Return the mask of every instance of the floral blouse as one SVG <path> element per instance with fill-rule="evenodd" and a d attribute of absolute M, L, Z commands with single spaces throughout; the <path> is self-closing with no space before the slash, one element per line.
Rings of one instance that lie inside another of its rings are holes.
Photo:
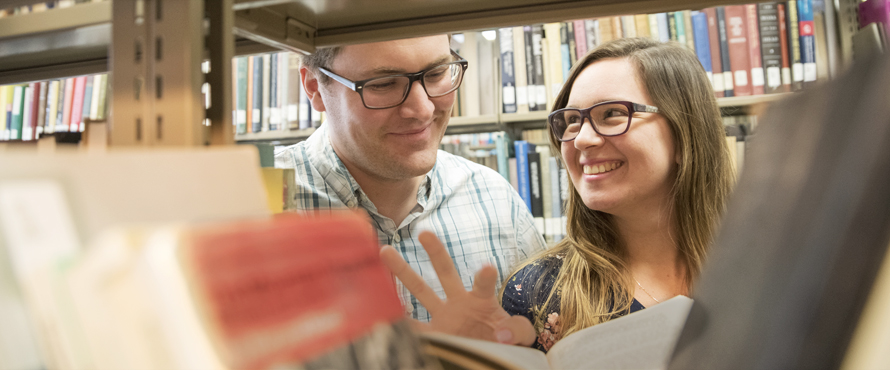
<path fill-rule="evenodd" d="M 547 319 L 543 326 L 536 325 L 537 341 L 531 346 L 546 353 L 561 337 L 560 333 L 559 312 L 559 290 L 546 310 L 539 307 L 544 304 L 552 289 L 562 264 L 562 256 L 555 255 L 545 257 L 526 266 L 515 274 L 506 284 L 502 298 L 502 306 L 509 315 L 521 315 L 526 317 L 535 324 L 535 311 L 547 312 Z M 644 306 L 634 299 L 630 308 L 631 313 L 644 309 Z"/>

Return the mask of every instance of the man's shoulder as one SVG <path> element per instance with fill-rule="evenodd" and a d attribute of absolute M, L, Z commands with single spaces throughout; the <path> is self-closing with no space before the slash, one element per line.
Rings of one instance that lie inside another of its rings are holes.
<path fill-rule="evenodd" d="M 276 151 L 274 156 L 276 168 L 296 168 L 309 162 L 308 157 L 308 145 L 306 141 L 303 141 L 280 149 Z"/>

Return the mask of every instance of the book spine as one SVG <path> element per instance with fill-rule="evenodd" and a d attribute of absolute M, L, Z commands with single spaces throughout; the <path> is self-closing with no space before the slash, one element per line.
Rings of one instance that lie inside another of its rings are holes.
<path fill-rule="evenodd" d="M 594 49 L 599 43 L 598 38 L 599 28 L 599 24 L 597 20 L 593 19 L 589 19 L 584 21 L 584 25 L 586 33 L 587 50 L 589 51 Z"/>
<path fill-rule="evenodd" d="M 694 12 L 691 15 L 693 26 L 695 45 L 695 52 L 707 75 L 708 79 L 713 87 L 713 72 L 710 51 L 710 41 L 708 35 L 708 24 L 706 13 Z"/>
<path fill-rule="evenodd" d="M 649 33 L 651 38 L 655 40 L 660 40 L 660 36 L 658 18 L 658 14 L 648 14 Z"/>
<path fill-rule="evenodd" d="M 667 15 L 668 25 L 669 29 L 670 41 L 680 42 L 679 35 L 676 12 L 668 12 Z M 682 42 L 685 43 L 685 38 Z"/>
<path fill-rule="evenodd" d="M 522 26 L 513 27 L 513 45 L 515 90 L 517 109 L 517 113 L 525 113 L 529 112 L 527 69 L 526 57 L 525 34 Z"/>
<path fill-rule="evenodd" d="M 786 8 L 784 3 L 779 3 L 776 5 L 777 15 L 777 19 L 779 26 L 779 34 L 778 36 L 780 44 L 781 62 L 781 73 L 782 83 L 781 92 L 790 92 L 792 88 L 792 78 L 790 58 L 790 48 L 787 36 L 789 32 L 787 28 L 787 21 Z"/>
<path fill-rule="evenodd" d="M 93 91 L 93 82 L 94 80 L 93 76 L 85 77 L 85 84 L 83 101 L 83 105 L 81 111 L 80 122 L 85 122 L 85 120 L 90 118 L 91 115 Z"/>
<path fill-rule="evenodd" d="M 733 70 L 735 68 L 731 63 L 727 31 L 727 27 L 725 11 L 725 7 L 716 7 L 716 12 L 721 60 L 721 64 L 723 72 L 724 97 L 730 97 L 734 96 Z"/>
<path fill-rule="evenodd" d="M 10 140 L 19 140 L 22 138 L 23 116 L 25 93 L 26 86 L 22 85 L 14 87 L 12 106 L 12 118 L 10 126 Z"/>
<path fill-rule="evenodd" d="M 537 110 L 547 110 L 547 89 L 544 74 L 544 30 L 543 25 L 534 25 L 532 28 L 532 42 L 533 64 L 533 68 L 535 87 L 535 97 Z"/>
<path fill-rule="evenodd" d="M 69 131 L 74 132 L 82 131 L 82 113 L 84 97 L 86 85 L 86 76 L 83 76 L 75 78 L 73 96 L 71 106 L 71 111 L 68 124 Z"/>
<path fill-rule="evenodd" d="M 529 169 L 528 173 L 530 192 L 531 212 L 535 223 L 536 229 L 540 232 L 544 230 L 544 221 L 543 204 L 541 188 L 541 162 L 540 155 L 536 150 L 528 149 L 527 158 Z"/>
<path fill-rule="evenodd" d="M 261 108 L 261 122 L 260 131 L 269 131 L 269 127 L 271 112 L 270 97 L 271 57 L 269 54 L 261 55 L 262 64 L 261 84 L 260 83 Z"/>
<path fill-rule="evenodd" d="M 278 55 L 278 94 L 279 130 L 288 130 L 289 126 L 288 113 L 287 109 L 288 105 L 288 95 L 290 82 L 289 65 L 289 52 L 280 52 Z"/>
<path fill-rule="evenodd" d="M 98 108 L 97 119 L 100 120 L 105 120 L 106 118 L 107 99 L 108 81 L 108 74 L 101 74 L 100 79 L 101 83 L 100 84 Z"/>
<path fill-rule="evenodd" d="M 235 110 L 234 119 L 236 134 L 245 134 L 247 125 L 247 92 L 248 88 L 247 83 L 247 59 L 250 57 L 237 57 L 235 60 L 235 75 L 236 75 L 234 88 L 235 92 L 235 100 L 234 104 Z"/>
<path fill-rule="evenodd" d="M 817 77 L 815 34 L 815 28 L 813 10 L 813 0 L 797 0 L 798 12 L 799 36 L 801 60 L 803 71 L 803 84 L 807 86 L 816 81 Z"/>
<path fill-rule="evenodd" d="M 681 44 L 685 45 L 688 43 L 687 36 L 687 31 L 683 11 L 677 11 L 672 14 L 674 14 L 676 31 L 677 31 L 677 41 Z"/>
<path fill-rule="evenodd" d="M 287 85 L 287 113 L 288 129 L 300 129 L 300 124 L 301 92 L 302 88 L 300 72 L 300 58 L 295 54 L 287 53 L 288 65 L 288 78 L 289 82 Z"/>
<path fill-rule="evenodd" d="M 58 101 L 59 101 L 60 90 L 59 89 L 61 81 L 57 80 L 54 80 L 50 82 L 48 95 L 47 96 L 48 101 L 47 104 L 47 112 L 44 125 L 45 126 L 44 133 L 54 133 L 57 114 L 59 107 Z"/>
<path fill-rule="evenodd" d="M 771 2 L 757 4 L 757 11 L 759 22 L 761 54 L 765 78 L 764 93 L 775 93 L 780 91 L 782 84 L 782 76 L 781 78 L 782 64 L 779 25 L 778 23 L 776 3 Z"/>
<path fill-rule="evenodd" d="M 0 140 L 9 140 L 10 135 L 9 126 L 8 127 L 9 121 L 7 117 L 10 114 L 11 104 L 7 103 L 8 101 L 9 91 L 13 86 L 0 86 Z"/>
<path fill-rule="evenodd" d="M 682 12 L 684 24 L 684 28 L 686 35 L 686 45 L 689 49 L 693 51 L 695 50 L 694 33 L 691 17 L 691 11 L 689 10 L 680 11 Z"/>
<path fill-rule="evenodd" d="M 612 25 L 612 17 L 605 17 L 598 19 L 598 45 L 601 45 L 614 39 L 617 38 L 614 34 L 614 28 Z"/>
<path fill-rule="evenodd" d="M 573 26 L 575 42 L 576 50 L 575 48 L 576 59 L 581 59 L 586 54 L 588 50 L 587 37 L 587 31 L 584 20 L 573 20 Z"/>
<path fill-rule="evenodd" d="M 656 13 L 658 32 L 658 40 L 662 42 L 666 42 L 671 40 L 671 34 L 669 22 L 669 18 L 667 13 Z"/>
<path fill-rule="evenodd" d="M 555 233 L 552 209 L 552 200 L 550 196 L 550 160 L 551 154 L 548 146 L 537 146 L 536 151 L 539 157 L 539 170 L 540 192 L 542 211 L 542 228 L 538 229 L 539 232 L 543 233 L 546 241 L 552 242 Z"/>
<path fill-rule="evenodd" d="M 46 81 L 42 82 L 36 82 L 31 85 L 32 92 L 31 107 L 30 105 L 31 113 L 29 122 L 30 132 L 28 136 L 28 140 L 35 140 L 38 136 L 38 131 L 42 133 L 42 126 L 39 131 L 38 128 L 45 111 L 45 92 Z"/>
<path fill-rule="evenodd" d="M 635 18 L 631 15 L 632 16 L 619 16 L 621 25 L 622 36 L 628 38 L 633 37 L 637 37 L 636 32 Z"/>
<path fill-rule="evenodd" d="M 529 108 L 529 111 L 543 110 L 543 107 L 538 109 L 537 102 L 537 89 L 535 77 L 535 73 L 534 40 L 533 30 L 532 26 L 524 26 L 523 29 L 524 39 L 525 59 L 526 65 L 525 69 L 527 85 L 527 100 Z"/>
<path fill-rule="evenodd" d="M 40 93 L 38 98 L 37 117 L 34 123 L 35 127 L 34 136 L 35 139 L 39 138 L 39 136 L 45 132 L 45 124 L 47 113 L 47 100 L 49 93 L 49 89 L 50 81 L 44 81 L 39 83 L 39 87 Z"/>
<path fill-rule="evenodd" d="M 496 148 L 495 152 L 497 163 L 497 169 L 500 175 L 506 179 L 504 180 L 510 181 L 510 175 L 508 162 L 509 158 L 509 153 L 508 146 L 510 145 L 509 138 L 503 131 L 496 134 L 495 142 Z"/>
<path fill-rule="evenodd" d="M 764 94 L 764 82 L 765 78 L 762 63 L 760 40 L 760 34 L 758 21 L 757 4 L 743 5 L 746 11 L 747 31 L 747 38 L 749 49 L 748 53 L 749 57 L 750 71 L 752 91 L 752 95 L 760 95 Z"/>
<path fill-rule="evenodd" d="M 552 230 L 553 240 L 556 241 L 562 239 L 562 210 L 560 194 L 559 169 L 559 162 L 556 157 L 551 156 L 549 159 L 549 172 L 550 192 L 544 196 L 550 196 L 551 214 L 552 220 L 547 229 L 548 231 Z"/>
<path fill-rule="evenodd" d="M 253 95 L 252 118 L 251 127 L 253 132 L 260 132 L 262 128 L 263 111 L 263 76 L 264 62 L 262 56 L 254 56 L 250 58 L 253 60 Z"/>
<path fill-rule="evenodd" d="M 797 0 L 787 0 L 786 16 L 787 38 L 789 42 L 789 60 L 791 67 L 791 87 L 794 92 L 803 88 L 803 65 L 801 59 L 801 53 L 799 33 L 799 25 L 797 4 Z"/>
<path fill-rule="evenodd" d="M 99 120 L 99 108 L 101 96 L 102 84 L 103 78 L 103 74 L 98 74 L 91 77 L 93 81 L 92 88 L 92 94 L 90 108 L 90 114 L 88 118 L 95 120 Z"/>
<path fill-rule="evenodd" d="M 620 16 L 612 16 L 611 19 L 612 35 L 613 39 L 619 39 L 627 36 L 624 33 Z"/>
<path fill-rule="evenodd" d="M 24 140 L 30 140 L 31 130 L 31 120 L 33 109 L 32 110 L 34 84 L 32 83 L 24 86 L 24 91 L 22 109 L 22 126 L 20 130 L 20 135 L 19 139 Z"/>
<path fill-rule="evenodd" d="M 520 196 L 530 211 L 531 211 L 531 193 L 529 175 L 529 161 L 528 156 L 530 148 L 528 142 L 523 140 L 514 141 L 514 149 L 516 161 L 517 185 L 517 189 Z"/>
<path fill-rule="evenodd" d="M 566 81 L 569 75 L 569 72 L 573 63 L 571 55 L 572 51 L 570 40 L 571 40 L 568 29 L 568 22 L 560 22 L 559 25 L 559 54 L 560 58 L 559 58 L 561 69 L 561 73 L 557 76 L 556 76 L 559 81 L 559 87 Z M 555 98 L 559 91 L 555 89 L 552 93 L 552 97 Z"/>
<path fill-rule="evenodd" d="M 61 120 L 57 124 L 57 131 L 67 132 L 70 128 L 69 124 L 75 87 L 75 78 L 67 78 L 64 83 L 65 87 L 63 97 L 63 109 L 61 113 Z"/>
<path fill-rule="evenodd" d="M 649 21 L 649 16 L 646 14 L 639 14 L 634 16 L 634 21 L 636 28 L 636 37 L 651 37 Z"/>
<path fill-rule="evenodd" d="M 498 35 L 500 43 L 501 75 L 502 101 L 502 113 L 516 113 L 518 108 L 516 98 L 516 83 L 514 61 L 513 28 L 502 28 L 498 30 Z"/>
<path fill-rule="evenodd" d="M 278 130 L 280 119 L 278 96 L 278 80 L 279 78 L 278 53 L 275 53 L 268 55 L 269 77 L 267 86 L 268 90 L 268 104 L 267 106 L 269 111 L 268 130 L 273 131 Z"/>
<path fill-rule="evenodd" d="M 569 60 L 570 58 L 569 69 L 574 65 L 578 58 L 576 41 L 573 22 L 562 22 L 565 26 L 567 35 L 568 52 Z M 568 73 L 565 73 L 564 81 L 568 77 Z"/>

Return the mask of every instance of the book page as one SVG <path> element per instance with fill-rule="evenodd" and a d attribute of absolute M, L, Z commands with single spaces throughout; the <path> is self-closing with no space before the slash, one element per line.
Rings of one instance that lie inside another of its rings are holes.
<path fill-rule="evenodd" d="M 549 368 L 546 356 L 541 351 L 531 348 L 497 343 L 488 341 L 472 339 L 451 335 L 439 333 L 423 333 L 422 337 L 434 344 L 441 343 L 453 349 L 458 349 L 492 359 L 507 368 L 522 369 L 545 369 Z"/>
<path fill-rule="evenodd" d="M 678 296 L 651 307 L 577 332 L 563 339 L 553 346 L 547 356 L 553 369 L 663 369 L 667 367 L 670 357 L 693 302 L 689 297 Z"/>

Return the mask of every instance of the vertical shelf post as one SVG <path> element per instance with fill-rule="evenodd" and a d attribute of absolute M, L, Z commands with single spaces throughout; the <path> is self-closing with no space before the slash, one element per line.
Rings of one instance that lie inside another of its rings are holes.
<path fill-rule="evenodd" d="M 215 1 L 205 1 L 205 11 L 210 21 L 207 39 L 207 47 L 209 54 L 210 70 L 206 75 L 210 93 L 210 105 L 207 110 L 206 116 L 210 123 L 210 144 L 215 145 L 228 145 L 234 143 L 233 117 L 233 91 L 232 82 L 234 78 L 232 71 L 232 61 L 234 53 L 234 39 L 232 31 L 234 26 L 233 0 L 217 0 Z"/>

